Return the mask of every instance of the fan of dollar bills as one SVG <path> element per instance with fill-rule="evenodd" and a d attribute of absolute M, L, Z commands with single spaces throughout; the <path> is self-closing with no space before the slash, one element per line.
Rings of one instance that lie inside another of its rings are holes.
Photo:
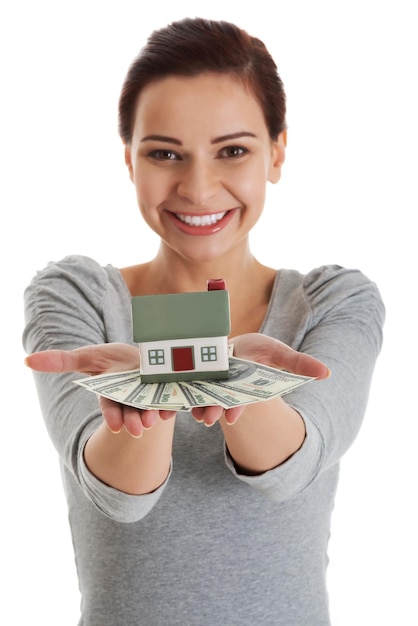
<path fill-rule="evenodd" d="M 120 403 L 142 409 L 189 410 L 194 407 L 212 405 L 219 405 L 226 409 L 235 406 L 268 400 L 276 396 L 283 396 L 314 378 L 294 374 L 257 363 L 229 356 L 229 375 L 227 379 L 198 381 L 150 383 L 141 383 L 140 370 L 135 370 L 97 375 L 77 380 L 75 382 L 90 391 Z"/>

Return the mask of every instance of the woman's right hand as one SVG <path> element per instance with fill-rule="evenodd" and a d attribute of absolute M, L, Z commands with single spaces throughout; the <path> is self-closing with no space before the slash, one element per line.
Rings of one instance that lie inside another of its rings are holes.
<path fill-rule="evenodd" d="M 71 350 L 50 350 L 34 353 L 26 357 L 25 362 L 27 366 L 36 371 L 51 373 L 75 372 L 94 375 L 110 372 L 125 371 L 139 368 L 139 351 L 137 347 L 121 343 L 106 343 L 108 344 L 90 345 Z M 117 403 L 109 399 L 100 397 L 99 402 L 103 417 L 109 429 L 114 433 L 120 432 L 123 427 L 134 437 L 140 437 L 145 429 L 150 429 L 159 418 L 166 420 L 175 416 L 175 411 L 159 410 L 142 410 Z"/>

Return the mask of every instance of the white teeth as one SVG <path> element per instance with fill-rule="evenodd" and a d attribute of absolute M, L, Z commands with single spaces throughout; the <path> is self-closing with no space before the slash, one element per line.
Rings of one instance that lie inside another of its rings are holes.
<path fill-rule="evenodd" d="M 181 221 L 187 224 L 195 226 L 204 226 L 214 224 L 219 221 L 225 216 L 226 212 L 221 213 L 200 216 L 196 215 L 188 215 L 176 214 L 176 217 Z"/>

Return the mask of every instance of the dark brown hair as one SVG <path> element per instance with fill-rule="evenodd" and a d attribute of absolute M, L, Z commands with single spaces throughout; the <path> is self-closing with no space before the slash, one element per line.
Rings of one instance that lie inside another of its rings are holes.
<path fill-rule="evenodd" d="M 126 145 L 131 142 L 137 102 L 142 90 L 153 81 L 170 76 L 194 76 L 207 72 L 229 74 L 241 81 L 257 100 L 263 110 L 270 137 L 275 140 L 286 127 L 286 99 L 282 81 L 277 71 L 277 67 L 263 42 L 231 23 L 197 18 L 185 18 L 153 32 L 148 39 L 147 43 L 133 62 L 124 81 L 119 101 L 119 134 Z"/>

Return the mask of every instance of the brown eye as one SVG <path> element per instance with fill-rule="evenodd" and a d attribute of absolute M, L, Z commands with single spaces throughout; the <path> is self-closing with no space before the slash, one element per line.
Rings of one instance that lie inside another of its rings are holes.
<path fill-rule="evenodd" d="M 156 160 L 162 161 L 175 160 L 179 158 L 177 154 L 174 152 L 170 150 L 158 149 L 159 150 L 154 150 L 150 153 L 150 157 Z"/>
<path fill-rule="evenodd" d="M 221 157 L 230 158 L 235 158 L 240 157 L 247 153 L 248 151 L 247 149 L 240 146 L 227 146 L 220 151 L 220 155 Z"/>

